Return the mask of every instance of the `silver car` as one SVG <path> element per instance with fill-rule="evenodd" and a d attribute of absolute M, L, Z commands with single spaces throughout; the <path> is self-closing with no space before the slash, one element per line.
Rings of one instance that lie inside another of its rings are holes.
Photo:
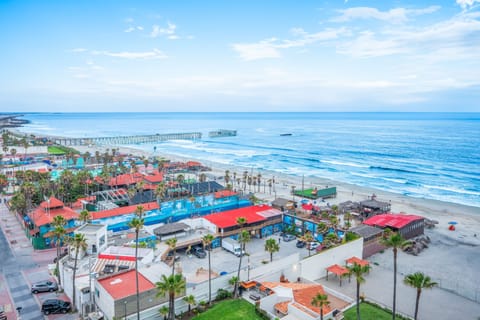
<path fill-rule="evenodd" d="M 50 281 L 42 281 L 32 284 L 31 291 L 31 292 L 35 294 L 41 292 L 51 292 L 56 291 L 58 290 L 58 286 L 56 282 Z"/>

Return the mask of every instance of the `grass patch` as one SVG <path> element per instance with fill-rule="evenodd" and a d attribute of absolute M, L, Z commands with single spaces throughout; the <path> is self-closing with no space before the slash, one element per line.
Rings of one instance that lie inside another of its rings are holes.
<path fill-rule="evenodd" d="M 367 302 L 360 303 L 360 314 L 362 319 L 388 320 L 392 319 L 392 313 L 375 305 L 371 304 Z M 352 307 L 344 312 L 344 320 L 356 320 L 356 306 Z M 397 314 L 397 319 L 402 320 L 408 320 L 408 318 L 403 317 Z"/>
<path fill-rule="evenodd" d="M 79 154 L 79 151 L 73 148 L 66 147 L 62 146 L 48 146 L 48 153 L 54 155 L 63 155 L 69 152 L 71 152 L 75 154 Z"/>
<path fill-rule="evenodd" d="M 258 316 L 255 312 L 255 307 L 248 302 L 242 299 L 235 299 L 233 300 L 227 300 L 220 302 L 216 303 L 212 308 L 201 314 L 192 319 L 195 320 L 208 320 L 212 319 L 233 320 L 243 320 L 247 319 L 252 320 L 261 320 L 262 318 Z"/>

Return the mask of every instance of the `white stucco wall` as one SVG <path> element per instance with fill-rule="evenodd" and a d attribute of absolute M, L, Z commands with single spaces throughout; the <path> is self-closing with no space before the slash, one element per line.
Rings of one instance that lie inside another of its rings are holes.
<path fill-rule="evenodd" d="M 323 251 L 310 257 L 306 258 L 300 262 L 301 277 L 314 281 L 315 280 L 326 276 L 326 268 L 334 264 L 345 265 L 347 259 L 353 256 L 362 257 L 363 247 L 363 237 L 331 249 Z"/>

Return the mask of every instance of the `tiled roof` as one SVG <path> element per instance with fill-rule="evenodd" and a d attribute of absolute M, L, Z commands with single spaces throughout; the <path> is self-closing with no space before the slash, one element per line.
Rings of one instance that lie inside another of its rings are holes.
<path fill-rule="evenodd" d="M 150 175 L 146 175 L 142 178 L 145 180 L 150 183 L 158 183 L 163 181 L 163 175 L 160 173 L 155 173 L 157 174 Z"/>
<path fill-rule="evenodd" d="M 49 200 L 50 201 L 45 201 L 41 202 L 40 207 L 44 209 L 51 208 L 55 208 L 64 207 L 64 203 L 58 199 L 54 197 L 50 197 Z"/>
<path fill-rule="evenodd" d="M 55 216 L 63 216 L 66 221 L 74 219 L 78 219 L 79 214 L 70 208 L 68 207 L 63 207 L 56 209 L 45 210 L 45 209 L 41 207 L 37 207 L 31 214 L 31 219 L 37 227 L 52 223 Z"/>
<path fill-rule="evenodd" d="M 91 216 L 92 220 L 104 218 L 117 216 L 126 214 L 130 214 L 134 213 L 138 205 L 133 205 L 131 206 L 126 206 L 108 210 L 93 212 L 91 212 Z M 157 202 L 147 202 L 149 203 L 145 203 L 141 204 L 145 210 L 146 211 L 157 209 L 159 208 Z"/>
<path fill-rule="evenodd" d="M 110 295 L 115 300 L 116 300 L 131 296 L 136 294 L 135 277 L 135 270 L 126 272 L 110 277 L 98 280 L 99 285 L 101 285 Z M 147 279 L 140 273 L 138 273 L 138 280 L 139 292 L 141 293 L 155 288 L 155 285 Z"/>
<path fill-rule="evenodd" d="M 237 193 L 231 190 L 229 190 L 225 189 L 225 190 L 218 191 L 214 193 L 215 198 L 221 198 L 228 197 L 234 195 L 238 194 Z"/>
<path fill-rule="evenodd" d="M 392 227 L 396 229 L 400 229 L 414 221 L 421 220 L 425 218 L 420 216 L 415 215 L 399 214 L 379 214 L 368 219 L 363 222 L 364 224 L 372 226 L 378 226 L 383 228 L 388 227 Z"/>
<path fill-rule="evenodd" d="M 275 291 L 275 287 L 281 287 L 288 288 L 292 289 L 293 293 L 293 303 L 297 304 L 297 307 L 305 308 L 318 314 L 320 313 L 320 308 L 311 305 L 312 298 L 319 294 L 325 294 L 325 292 L 322 285 L 316 284 L 299 283 L 281 282 L 263 282 L 262 285 Z M 275 309 L 276 308 L 283 313 L 286 314 L 288 313 L 288 306 L 291 302 L 287 301 L 275 305 Z M 331 307 L 323 307 L 323 311 L 324 315 L 331 311 Z"/>
<path fill-rule="evenodd" d="M 257 213 L 263 211 L 272 209 L 272 207 L 265 205 L 259 205 L 255 206 L 251 206 L 242 208 L 208 215 L 203 217 L 214 224 L 220 228 L 225 228 L 235 226 L 237 225 L 237 218 L 242 217 L 246 218 L 247 222 L 247 225 L 253 223 L 261 221 L 266 220 L 265 218 Z"/>
<path fill-rule="evenodd" d="M 326 268 L 328 272 L 331 272 L 339 276 L 346 274 L 349 272 L 348 269 L 337 264 L 335 264 Z"/>
<path fill-rule="evenodd" d="M 346 263 L 349 264 L 357 264 L 361 266 L 364 266 L 369 265 L 369 262 L 366 260 L 361 259 L 357 257 L 354 256 L 346 260 Z"/>

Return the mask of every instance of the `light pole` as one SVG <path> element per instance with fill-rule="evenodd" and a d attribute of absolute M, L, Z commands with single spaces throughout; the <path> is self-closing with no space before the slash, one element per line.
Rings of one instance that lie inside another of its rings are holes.
<path fill-rule="evenodd" d="M 127 318 L 127 300 L 125 300 L 124 303 L 124 319 L 126 320 Z"/>

